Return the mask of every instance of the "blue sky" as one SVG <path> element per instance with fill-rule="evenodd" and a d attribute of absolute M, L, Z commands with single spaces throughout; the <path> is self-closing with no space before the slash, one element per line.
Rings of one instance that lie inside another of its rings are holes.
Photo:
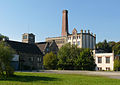
<path fill-rule="evenodd" d="M 97 42 L 102 41 L 105 39 L 106 39 L 109 41 L 120 41 L 120 0 L 0 0 L 0 33 L 9 37 L 11 39 L 9 40 L 21 41 L 22 39 L 22 34 L 25 33 L 34 33 L 36 36 L 36 41 L 38 42 L 45 41 L 45 38 L 50 37 L 54 37 L 59 36 L 61 35 L 62 21 L 62 10 L 66 9 L 68 10 L 69 28 L 69 32 L 71 33 L 74 27 L 75 28 L 80 32 L 81 29 L 85 30 L 89 30 L 88 29 L 92 32 L 96 34 L 97 38 Z"/>

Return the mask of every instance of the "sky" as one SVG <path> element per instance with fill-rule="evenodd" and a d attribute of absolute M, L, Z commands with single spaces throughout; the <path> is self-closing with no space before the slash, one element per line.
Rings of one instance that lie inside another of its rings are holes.
<path fill-rule="evenodd" d="M 41 42 L 45 41 L 45 38 L 61 36 L 62 26 L 62 11 L 66 9 L 67 11 L 68 9 L 68 19 L 69 29 L 69 33 L 72 33 L 72 31 L 75 27 L 79 33 L 81 29 L 85 30 L 89 30 L 94 34 L 96 34 L 96 38 L 97 42 L 100 42 L 104 40 L 105 39 L 107 39 L 107 41 L 120 41 L 120 0 L 0 0 L 0 33 L 4 35 L 9 37 L 10 40 L 18 41 L 22 41 L 22 34 L 27 33 L 31 33 L 35 34 L 36 38 L 36 42 Z"/>

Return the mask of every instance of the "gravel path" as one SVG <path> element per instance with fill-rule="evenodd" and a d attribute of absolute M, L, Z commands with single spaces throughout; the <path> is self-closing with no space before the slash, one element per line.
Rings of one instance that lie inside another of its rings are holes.
<path fill-rule="evenodd" d="M 120 79 L 120 72 L 114 72 L 116 71 L 111 72 L 105 71 L 84 71 L 70 70 L 40 70 L 39 73 L 52 73 L 61 74 L 80 74 L 87 75 L 100 76 L 105 76 L 110 78 L 119 79 Z M 34 73 L 38 73 L 37 71 L 31 71 Z M 21 71 L 24 72 L 29 72 L 27 71 Z"/>
<path fill-rule="evenodd" d="M 120 72 L 109 72 L 105 71 L 107 72 L 103 71 L 81 71 L 67 70 L 44 70 L 39 72 L 44 73 L 51 73 L 64 74 L 80 74 L 87 75 L 91 75 L 96 76 L 94 75 L 99 76 L 106 76 L 110 78 L 119 79 L 120 79 Z"/>

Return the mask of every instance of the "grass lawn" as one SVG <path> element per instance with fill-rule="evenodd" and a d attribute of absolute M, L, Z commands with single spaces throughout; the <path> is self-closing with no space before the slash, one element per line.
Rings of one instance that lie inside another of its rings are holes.
<path fill-rule="evenodd" d="M 84 75 L 72 74 L 57 74 L 41 73 L 26 73 L 16 72 L 16 74 L 15 72 L 16 76 L 12 78 L 10 78 L 6 80 L 0 80 L 0 85 L 120 85 L 120 80 L 118 79 L 112 79 L 104 77 L 96 76 L 88 76 Z"/>

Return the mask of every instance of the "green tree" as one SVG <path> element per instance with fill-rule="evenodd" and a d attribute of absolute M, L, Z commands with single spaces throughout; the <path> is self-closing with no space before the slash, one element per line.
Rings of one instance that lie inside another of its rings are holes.
<path fill-rule="evenodd" d="M 0 41 L 4 38 L 8 39 L 8 37 L 0 34 Z"/>
<path fill-rule="evenodd" d="M 120 60 L 116 59 L 114 61 L 114 71 L 119 71 L 120 69 Z"/>
<path fill-rule="evenodd" d="M 79 47 L 78 49 L 76 45 L 70 45 L 70 43 L 69 43 L 67 44 L 66 44 L 59 49 L 58 54 L 58 61 L 59 59 L 58 63 L 58 67 L 61 69 L 69 70 L 70 69 L 74 69 L 74 64 L 75 66 L 74 61 L 75 57 L 76 58 L 79 53 L 79 49 L 80 51 Z"/>
<path fill-rule="evenodd" d="M 48 53 L 43 57 L 43 64 L 46 70 L 47 69 L 56 69 L 57 67 L 57 61 L 58 63 L 57 56 L 52 52 Z"/>
<path fill-rule="evenodd" d="M 10 67 L 11 59 L 12 61 L 14 51 L 8 46 L 7 45 L 6 43 L 2 42 L 0 44 L 0 77 L 7 77 L 12 76 L 14 72 L 11 66 Z"/>
<path fill-rule="evenodd" d="M 96 49 L 99 50 L 100 50 L 107 53 L 112 52 L 112 47 L 111 46 L 113 43 L 112 42 L 108 43 L 107 40 L 102 41 L 104 42 L 100 42 L 96 44 Z"/>
<path fill-rule="evenodd" d="M 95 65 L 94 59 L 92 55 L 92 53 L 90 49 L 83 49 L 80 53 L 80 55 L 76 58 L 76 62 L 74 63 L 77 65 L 75 65 L 77 69 L 82 70 L 95 70 L 96 63 Z"/>
<path fill-rule="evenodd" d="M 64 44 L 63 48 L 62 46 L 58 52 L 58 66 L 60 69 L 71 70 L 75 70 L 73 69 L 80 70 L 93 70 L 95 67 L 94 58 L 93 60 L 92 51 L 91 53 L 90 49 L 85 49 L 79 48 L 75 45 L 66 44 L 65 46 Z"/>
<path fill-rule="evenodd" d="M 116 55 L 120 54 L 120 43 L 119 42 L 117 43 L 113 46 L 112 50 L 114 50 L 114 54 Z"/>

